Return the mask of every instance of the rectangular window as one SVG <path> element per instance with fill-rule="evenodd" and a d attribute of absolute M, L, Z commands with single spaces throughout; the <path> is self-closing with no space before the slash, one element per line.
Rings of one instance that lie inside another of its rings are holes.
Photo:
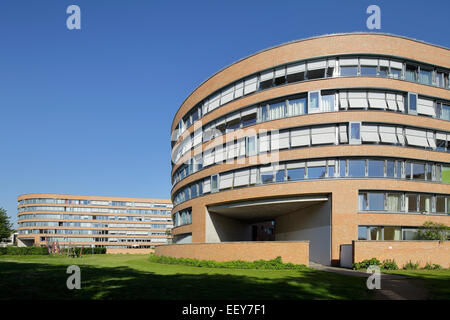
<path fill-rule="evenodd" d="M 432 171 L 433 165 L 429 164 L 427 164 L 426 169 L 426 180 L 428 181 L 432 181 Z"/>
<path fill-rule="evenodd" d="M 306 107 L 306 98 L 301 98 L 297 99 L 293 99 L 288 101 L 287 112 L 287 116 L 295 116 L 308 113 L 307 112 Z"/>
<path fill-rule="evenodd" d="M 390 178 L 394 178 L 395 176 L 395 161 L 389 160 L 387 160 L 386 165 L 386 176 Z"/>
<path fill-rule="evenodd" d="M 358 240 L 367 240 L 367 227 L 363 226 L 358 226 Z"/>
<path fill-rule="evenodd" d="M 270 166 L 266 167 L 261 167 L 260 172 L 261 183 L 264 184 L 271 183 L 274 181 L 273 172 L 273 168 Z"/>
<path fill-rule="evenodd" d="M 395 227 L 387 226 L 385 227 L 384 228 L 384 239 L 382 239 L 386 241 L 389 240 L 394 240 L 394 241 L 398 240 L 402 240 L 402 231 L 400 227 Z"/>
<path fill-rule="evenodd" d="M 405 79 L 408 81 L 417 82 L 417 67 L 410 65 L 406 65 L 405 75 Z"/>
<path fill-rule="evenodd" d="M 419 240 L 418 233 L 418 229 L 414 228 L 402 228 L 402 240 Z"/>
<path fill-rule="evenodd" d="M 419 82 L 423 84 L 430 85 L 431 85 L 431 78 L 432 74 L 431 70 L 425 70 L 421 68 L 420 67 L 419 76 Z"/>
<path fill-rule="evenodd" d="M 401 209 L 401 203 L 402 195 L 400 194 L 387 194 L 386 203 L 386 208 L 388 212 L 392 212 L 394 213 L 403 211 Z"/>
<path fill-rule="evenodd" d="M 362 211 L 366 211 L 367 209 L 368 200 L 367 197 L 367 193 L 360 193 L 358 196 L 359 210 Z"/>
<path fill-rule="evenodd" d="M 405 178 L 408 179 L 412 179 L 412 174 L 411 169 L 412 163 L 408 162 L 405 162 Z"/>
<path fill-rule="evenodd" d="M 287 68 L 287 79 L 288 83 L 292 83 L 302 81 L 306 80 L 305 79 L 305 64 L 303 63 L 296 63 L 298 64 L 288 65 Z"/>
<path fill-rule="evenodd" d="M 346 177 L 346 160 L 339 160 L 339 173 L 340 177 Z"/>
<path fill-rule="evenodd" d="M 325 69 L 319 69 L 315 70 L 309 70 L 307 76 L 308 80 L 318 79 L 326 77 L 325 76 Z"/>
<path fill-rule="evenodd" d="M 259 87 L 260 90 L 264 90 L 269 88 L 272 87 L 274 74 L 273 70 L 269 70 L 271 71 L 268 71 L 261 73 Z"/>
<path fill-rule="evenodd" d="M 217 192 L 219 189 L 219 184 L 218 175 L 216 174 L 217 175 L 212 175 L 211 178 L 211 192 Z"/>
<path fill-rule="evenodd" d="M 418 212 L 417 207 L 417 205 L 418 195 L 414 194 L 407 194 L 406 197 L 406 203 L 405 207 L 407 208 L 407 212 Z"/>
<path fill-rule="evenodd" d="M 383 211 L 385 210 L 384 199 L 384 193 L 368 193 L 368 200 L 369 210 L 374 211 Z"/>
<path fill-rule="evenodd" d="M 275 86 L 278 86 L 286 83 L 286 68 L 284 67 L 282 67 L 275 70 L 275 77 L 274 82 Z"/>
<path fill-rule="evenodd" d="M 347 76 L 357 76 L 358 72 L 358 67 L 356 66 L 341 66 L 340 69 L 340 76 L 344 77 Z"/>
<path fill-rule="evenodd" d="M 335 176 L 335 166 L 333 165 L 328 165 L 327 170 L 328 168 L 328 177 L 330 177 L 330 178 Z"/>
<path fill-rule="evenodd" d="M 424 213 L 431 213 L 432 209 L 431 206 L 432 208 L 431 202 L 432 204 L 432 197 L 431 195 L 427 195 L 421 194 L 419 197 L 419 212 Z"/>
<path fill-rule="evenodd" d="M 446 198 L 443 196 L 437 196 L 436 199 L 436 213 L 446 213 L 445 206 L 445 202 Z"/>
<path fill-rule="evenodd" d="M 450 105 L 441 104 L 441 106 L 440 119 L 441 119 L 445 120 L 450 121 Z"/>
<path fill-rule="evenodd" d="M 375 66 L 361 66 L 361 76 L 377 76 L 377 67 Z"/>
<path fill-rule="evenodd" d="M 289 181 L 302 180 L 304 179 L 305 173 L 305 168 L 295 168 L 293 169 L 288 169 L 287 172 L 287 178 Z"/>
<path fill-rule="evenodd" d="M 273 120 L 283 118 L 285 117 L 285 114 L 286 108 L 284 100 L 283 102 L 275 103 L 269 105 L 269 113 L 268 120 Z"/>
<path fill-rule="evenodd" d="M 365 160 L 349 160 L 348 171 L 348 177 L 365 177 Z"/>
<path fill-rule="evenodd" d="M 285 179 L 285 173 L 284 169 L 279 168 L 281 169 L 275 171 L 275 181 L 278 182 L 283 182 Z"/>
<path fill-rule="evenodd" d="M 331 94 L 327 95 L 322 95 L 321 100 L 322 98 L 321 104 L 323 113 L 324 112 L 333 112 L 334 110 L 335 100 L 335 96 L 334 94 Z"/>
<path fill-rule="evenodd" d="M 384 160 L 369 160 L 368 163 L 368 176 L 371 177 L 384 177 Z"/>
<path fill-rule="evenodd" d="M 408 112 L 411 113 L 417 113 L 417 94 L 413 93 L 408 93 Z"/>
<path fill-rule="evenodd" d="M 311 92 L 308 92 L 308 113 L 312 112 L 310 111 L 318 110 L 320 106 L 319 107 L 320 95 L 320 91 L 315 91 Z"/>
<path fill-rule="evenodd" d="M 361 144 L 361 123 L 359 122 L 350 122 L 350 144 Z"/>
<path fill-rule="evenodd" d="M 256 143 L 256 136 L 248 136 L 250 137 L 246 137 L 246 155 L 247 157 L 252 156 L 257 154 Z"/>
<path fill-rule="evenodd" d="M 308 179 L 317 179 L 324 178 L 326 175 L 326 168 L 325 166 L 309 167 L 308 165 Z"/>
<path fill-rule="evenodd" d="M 368 240 L 383 240 L 382 234 L 383 228 L 381 227 L 368 227 L 369 230 L 368 235 Z"/>
<path fill-rule="evenodd" d="M 412 178 L 415 180 L 425 180 L 425 164 L 417 163 L 412 163 L 412 167 L 413 171 Z"/>
<path fill-rule="evenodd" d="M 389 67 L 387 66 L 380 66 L 379 71 L 379 76 L 382 77 L 388 77 L 389 71 Z"/>
<path fill-rule="evenodd" d="M 400 69 L 395 68 L 391 67 L 391 69 L 390 76 L 394 79 L 401 79 L 402 75 L 402 70 Z"/>
<path fill-rule="evenodd" d="M 303 180 L 305 176 L 305 163 L 303 162 L 295 162 L 293 163 L 289 163 L 286 165 L 287 169 L 287 180 L 292 181 L 299 180 Z"/>

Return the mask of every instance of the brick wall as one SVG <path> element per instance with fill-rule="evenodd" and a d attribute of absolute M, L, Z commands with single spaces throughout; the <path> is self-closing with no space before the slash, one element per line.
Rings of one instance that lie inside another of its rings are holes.
<path fill-rule="evenodd" d="M 147 254 L 151 253 L 155 251 L 154 249 L 138 248 L 134 249 L 130 248 L 131 249 L 123 248 L 115 248 L 117 249 L 112 248 L 108 248 L 107 250 L 107 254 Z"/>
<path fill-rule="evenodd" d="M 448 241 L 441 242 L 437 241 L 353 241 L 353 261 L 357 262 L 374 257 L 381 261 L 388 259 L 394 259 L 399 267 L 400 268 L 411 260 L 414 263 L 419 263 L 420 267 L 424 267 L 427 262 L 440 265 L 445 268 L 450 268 L 450 242 Z"/>
<path fill-rule="evenodd" d="M 156 247 L 155 254 L 159 255 L 175 257 L 192 258 L 203 260 L 209 260 L 224 261 L 239 260 L 252 261 L 261 259 L 268 260 L 281 256 L 283 262 L 289 262 L 299 264 L 309 265 L 309 241 L 278 241 L 276 242 L 270 241 L 268 242 L 233 242 L 211 243 L 176 244 L 168 245 L 161 245 Z"/>

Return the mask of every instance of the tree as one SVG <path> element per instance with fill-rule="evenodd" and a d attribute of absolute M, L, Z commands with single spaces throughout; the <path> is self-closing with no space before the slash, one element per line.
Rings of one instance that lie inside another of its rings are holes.
<path fill-rule="evenodd" d="M 449 239 L 450 233 L 450 227 L 440 223 L 435 223 L 431 221 L 427 221 L 420 227 L 418 232 L 419 236 L 419 239 L 428 240 L 437 240 L 444 241 Z"/>
<path fill-rule="evenodd" d="M 11 236 L 11 235 L 14 231 L 12 224 L 9 220 L 10 217 L 7 215 L 7 211 L 3 208 L 0 207 L 0 241 L 7 238 Z"/>

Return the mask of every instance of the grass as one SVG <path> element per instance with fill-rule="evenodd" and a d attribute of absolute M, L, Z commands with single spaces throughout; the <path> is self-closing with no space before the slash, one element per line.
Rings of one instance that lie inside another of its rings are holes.
<path fill-rule="evenodd" d="M 412 281 L 417 281 L 418 286 L 422 285 L 426 289 L 428 290 L 428 297 L 431 299 L 441 299 L 450 300 L 450 269 L 432 270 L 426 270 L 420 269 L 418 270 L 382 270 L 382 273 L 402 275 L 410 277 Z"/>
<path fill-rule="evenodd" d="M 308 268 L 300 271 L 294 270 L 217 269 L 172 265 L 149 262 L 149 255 L 93 255 L 80 258 L 72 258 L 53 256 L 0 256 L 0 299 L 168 299 L 268 299 L 370 299 L 372 292 L 366 289 L 365 278 L 335 274 Z M 66 273 L 67 266 L 77 264 L 81 270 L 81 290 L 69 290 L 66 286 L 66 280 L 70 275 Z"/>

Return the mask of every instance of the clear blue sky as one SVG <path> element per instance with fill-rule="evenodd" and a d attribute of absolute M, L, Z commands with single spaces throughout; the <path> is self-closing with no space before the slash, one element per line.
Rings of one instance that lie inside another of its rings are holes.
<path fill-rule="evenodd" d="M 403 35 L 450 48 L 448 16 L 450 1 L 374 1 L 357 0 L 347 1 L 271 1 L 229 0 L 225 1 L 87 0 L 1 0 L 0 7 L 0 205 L 7 209 L 12 221 L 16 222 L 16 196 L 26 193 L 53 193 L 168 198 L 170 194 L 170 125 L 177 108 L 194 88 L 220 69 L 259 50 L 293 40 L 330 33 L 366 31 L 366 9 L 371 3 L 381 6 L 381 32 Z M 66 27 L 66 9 L 71 3 L 81 7 L 82 30 L 70 32 Z"/>

